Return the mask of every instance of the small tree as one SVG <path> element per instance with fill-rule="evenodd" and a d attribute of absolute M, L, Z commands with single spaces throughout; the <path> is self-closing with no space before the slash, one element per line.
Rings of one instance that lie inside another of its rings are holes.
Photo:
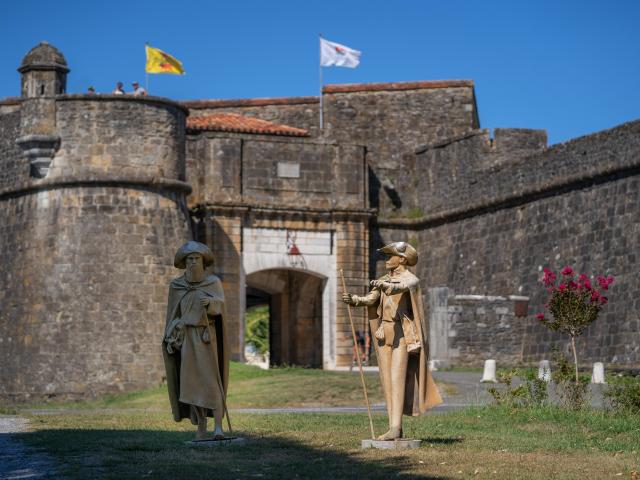
<path fill-rule="evenodd" d="M 556 273 L 545 267 L 542 282 L 547 288 L 549 299 L 544 308 L 551 314 L 552 318 L 547 318 L 544 313 L 537 314 L 537 318 L 546 326 L 552 330 L 568 334 L 571 338 L 575 369 L 576 383 L 579 383 L 578 370 L 578 363 L 576 349 L 575 338 L 581 335 L 588 326 L 596 320 L 601 309 L 608 301 L 607 297 L 603 295 L 614 281 L 614 277 L 597 276 L 597 286 L 593 286 L 589 277 L 584 274 L 580 274 L 576 282 L 574 270 L 567 265 L 560 273 L 562 278 L 558 284 Z"/>

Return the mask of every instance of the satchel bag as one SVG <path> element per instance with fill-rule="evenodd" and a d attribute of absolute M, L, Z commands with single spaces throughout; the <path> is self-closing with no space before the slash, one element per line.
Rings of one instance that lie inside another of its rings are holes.
<path fill-rule="evenodd" d="M 421 349 L 421 343 L 415 327 L 415 322 L 408 318 L 409 317 L 404 316 L 402 322 L 402 326 L 406 345 L 408 353 L 419 353 Z"/>

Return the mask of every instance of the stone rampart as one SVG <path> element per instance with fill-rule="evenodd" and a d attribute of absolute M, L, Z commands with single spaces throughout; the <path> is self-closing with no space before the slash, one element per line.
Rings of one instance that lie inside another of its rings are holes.
<path fill-rule="evenodd" d="M 456 294 L 447 287 L 435 287 L 428 290 L 428 305 L 431 349 L 430 354 L 431 359 L 437 367 L 463 364 L 467 365 L 482 366 L 485 359 L 493 359 L 502 365 L 514 365 L 524 361 L 525 331 L 531 319 L 527 315 L 529 297 L 517 296 L 497 296 Z"/>
<path fill-rule="evenodd" d="M 640 122 L 633 122 L 619 127 L 555 146 L 501 168 L 460 172 L 455 177 L 442 171 L 450 162 L 463 168 L 466 158 L 460 149 L 441 149 L 430 165 L 441 170 L 424 177 L 425 183 L 416 189 L 417 205 L 424 209 L 425 215 L 416 219 L 378 219 L 375 246 L 390 240 L 406 240 L 416 244 L 421 255 L 417 268 L 424 288 L 443 284 L 456 291 L 479 295 L 523 295 L 531 298 L 524 344 L 524 360 L 534 363 L 548 355 L 552 347 L 568 351 L 568 339 L 550 332 L 532 318 L 543 309 L 546 292 L 539 282 L 543 266 L 558 270 L 568 264 L 583 273 L 614 275 L 616 280 L 600 319 L 588 329 L 578 342 L 582 362 L 602 361 L 621 366 L 633 366 L 640 362 L 640 300 L 636 294 L 640 289 L 638 249 L 640 244 L 637 226 L 640 210 L 638 163 L 640 148 Z M 431 178 L 451 178 L 440 185 Z M 381 269 L 378 261 L 374 268 Z"/>
<path fill-rule="evenodd" d="M 30 177 L 28 160 L 22 157 L 18 174 L 0 190 L 0 247 L 5 254 L 0 283 L 0 397 L 15 400 L 61 397 L 79 398 L 158 385 L 164 375 L 160 349 L 169 280 L 180 273 L 172 267 L 174 249 L 191 236 L 185 197 L 191 188 L 184 181 L 185 110 L 180 106 L 160 99 L 146 99 L 76 96 L 61 96 L 55 100 L 55 132 L 61 140 L 45 179 Z M 12 144 L 5 137 L 0 144 Z M 3 162 L 16 158 L 8 155 Z"/>
<path fill-rule="evenodd" d="M 209 133 L 190 137 L 188 144 L 188 169 L 189 181 L 195 188 L 189 200 L 190 204 L 208 204 L 219 203 L 251 205 L 257 207 L 306 208 L 330 210 L 366 209 L 367 187 L 367 167 L 364 147 L 316 140 L 282 139 L 236 134 Z"/>

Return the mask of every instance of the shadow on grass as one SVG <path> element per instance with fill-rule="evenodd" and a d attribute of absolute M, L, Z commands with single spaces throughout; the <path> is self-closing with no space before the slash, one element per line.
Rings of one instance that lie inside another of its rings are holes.
<path fill-rule="evenodd" d="M 426 438 L 422 438 L 421 440 L 426 443 L 430 444 L 447 445 L 452 445 L 462 443 L 465 439 L 458 437 L 443 437 L 439 438 L 430 437 Z"/>
<path fill-rule="evenodd" d="M 59 473 L 69 478 L 112 478 L 120 480 L 146 478 L 176 480 L 180 479 L 295 478 L 315 479 L 334 478 L 348 479 L 355 478 L 379 479 L 401 476 L 429 480 L 444 480 L 448 477 L 424 475 L 416 472 L 415 460 L 400 452 L 362 452 L 358 446 L 310 445 L 293 439 L 234 432 L 247 440 L 242 444 L 213 447 L 188 445 L 184 443 L 193 439 L 193 432 L 176 432 L 156 430 L 76 430 L 70 429 L 46 430 L 17 434 L 15 438 L 31 446 L 43 449 L 61 463 Z M 428 439 L 429 443 L 454 443 L 455 439 Z"/>

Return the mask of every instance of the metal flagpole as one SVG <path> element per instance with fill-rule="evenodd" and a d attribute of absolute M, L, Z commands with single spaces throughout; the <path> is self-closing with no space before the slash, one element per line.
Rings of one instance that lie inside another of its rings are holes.
<path fill-rule="evenodd" d="M 350 323 L 354 344 L 356 351 L 356 356 L 360 373 L 361 381 L 363 387 L 364 395 L 367 407 L 371 432 L 372 440 L 376 439 L 373 426 L 371 409 L 369 401 L 361 359 L 356 336 L 355 329 L 352 317 L 351 306 L 347 304 L 348 311 L 348 315 Z M 342 283 L 343 288 L 343 292 L 347 293 L 343 270 L 341 268 L 340 272 Z"/>
<path fill-rule="evenodd" d="M 147 93 L 148 96 L 149 94 L 149 74 L 147 70 L 147 66 L 145 61 L 145 89 Z M 149 44 L 147 41 L 145 44 L 145 47 L 147 46 L 149 46 Z M 145 54 L 147 57 L 147 49 L 145 48 Z"/>
<path fill-rule="evenodd" d="M 319 52 L 320 56 L 319 61 L 319 69 L 320 91 L 319 116 L 319 123 L 320 133 L 322 133 L 323 127 L 323 76 L 321 60 L 321 49 L 322 35 L 320 32 L 319 37 Z"/>

